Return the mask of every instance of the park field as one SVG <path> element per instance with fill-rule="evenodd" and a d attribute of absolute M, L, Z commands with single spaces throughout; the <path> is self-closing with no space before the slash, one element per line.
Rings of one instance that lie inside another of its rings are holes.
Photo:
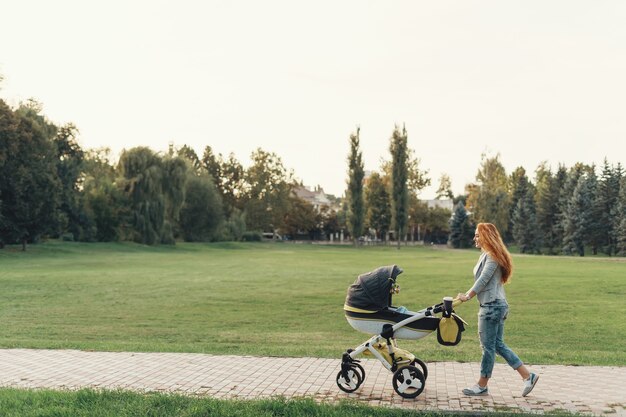
<path fill-rule="evenodd" d="M 131 243 L 95 244 L 50 242 L 29 246 L 25 253 L 13 246 L 0 250 L 0 348 L 63 348 L 112 351 L 161 351 L 251 355 L 341 357 L 342 352 L 363 342 L 368 336 L 350 328 L 342 311 L 346 290 L 358 275 L 384 265 L 397 264 L 406 271 L 397 279 L 403 289 L 393 302 L 415 310 L 440 302 L 442 297 L 468 290 L 473 280 L 471 272 L 479 254 L 477 250 L 452 250 L 429 247 L 371 247 L 331 246 L 285 243 L 222 243 L 148 247 Z M 506 288 L 510 306 L 505 339 L 524 361 L 534 364 L 626 365 L 626 354 L 623 346 L 626 335 L 626 259 L 532 256 L 514 255 L 515 271 L 511 282 Z M 439 346 L 435 334 L 417 341 L 399 341 L 401 345 L 425 361 L 479 361 L 480 355 L 476 326 L 477 302 L 473 300 L 456 309 L 469 324 L 458 347 Z"/>

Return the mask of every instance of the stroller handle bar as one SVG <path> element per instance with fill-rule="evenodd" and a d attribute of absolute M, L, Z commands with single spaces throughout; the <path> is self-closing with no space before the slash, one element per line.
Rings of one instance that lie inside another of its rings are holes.
<path fill-rule="evenodd" d="M 402 327 L 410 323 L 423 318 L 435 315 L 441 313 L 446 317 L 450 317 L 452 313 L 453 308 L 461 304 L 463 302 L 459 299 L 454 299 L 451 297 L 444 297 L 443 302 L 432 306 L 420 311 L 416 314 L 409 317 L 404 320 L 393 325 L 388 331 L 392 331 L 392 333 L 396 331 Z"/>

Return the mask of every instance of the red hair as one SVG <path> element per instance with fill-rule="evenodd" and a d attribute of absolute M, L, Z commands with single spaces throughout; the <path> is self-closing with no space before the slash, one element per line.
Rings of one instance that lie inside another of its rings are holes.
<path fill-rule="evenodd" d="M 479 223 L 477 226 L 477 231 L 479 236 L 481 249 L 488 253 L 499 265 L 502 270 L 502 283 L 507 283 L 511 276 L 513 271 L 513 266 L 511 257 L 495 225 L 488 223 Z"/>

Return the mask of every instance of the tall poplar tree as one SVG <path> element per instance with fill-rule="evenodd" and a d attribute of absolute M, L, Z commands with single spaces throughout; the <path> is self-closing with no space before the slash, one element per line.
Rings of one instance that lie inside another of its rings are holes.
<path fill-rule="evenodd" d="M 398 248 L 400 248 L 400 242 L 405 236 L 408 220 L 408 173 L 408 149 L 407 142 L 408 136 L 405 128 L 403 126 L 402 133 L 396 125 L 391 138 L 390 147 L 390 151 L 392 158 L 392 208 L 394 228 L 397 232 L 397 236 Z"/>
<path fill-rule="evenodd" d="M 348 172 L 348 187 L 349 213 L 348 222 L 349 230 L 355 244 L 357 243 L 357 239 L 363 234 L 365 214 L 365 210 L 363 190 L 364 168 L 362 160 L 362 153 L 360 149 L 360 128 L 357 127 L 356 133 L 350 135 L 350 152 L 348 158 L 349 171 Z"/>

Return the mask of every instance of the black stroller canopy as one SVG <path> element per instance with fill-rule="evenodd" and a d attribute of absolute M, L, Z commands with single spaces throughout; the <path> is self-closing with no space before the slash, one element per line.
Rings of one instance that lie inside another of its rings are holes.
<path fill-rule="evenodd" d="M 397 276 L 404 271 L 396 265 L 380 267 L 370 272 L 359 275 L 354 283 L 349 287 L 346 299 L 345 304 L 351 307 L 367 310 L 379 311 L 388 307 L 391 301 L 390 292 L 392 285 L 395 283 Z"/>

